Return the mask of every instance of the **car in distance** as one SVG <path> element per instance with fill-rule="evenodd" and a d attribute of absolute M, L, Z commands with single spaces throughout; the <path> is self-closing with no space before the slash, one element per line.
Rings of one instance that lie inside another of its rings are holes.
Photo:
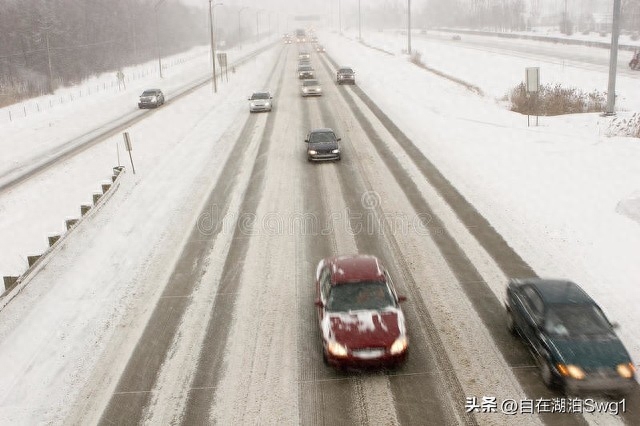
<path fill-rule="evenodd" d="M 298 68 L 298 78 L 301 79 L 311 79 L 315 78 L 315 72 L 312 66 L 310 65 L 300 65 Z"/>
<path fill-rule="evenodd" d="M 254 92 L 248 99 L 250 102 L 250 112 L 268 111 L 272 111 L 272 97 L 270 93 L 266 91 L 262 92 Z"/>
<path fill-rule="evenodd" d="M 320 45 L 317 45 L 316 48 L 316 52 L 321 53 L 325 52 L 325 50 L 324 46 Z"/>
<path fill-rule="evenodd" d="M 567 393 L 586 392 L 595 392 L 623 394 L 631 388 L 635 382 L 635 368 L 626 349 L 616 334 L 614 328 L 595 301 L 578 285 L 570 281 L 539 279 L 513 279 L 508 282 L 506 297 L 507 325 L 510 331 L 522 337 L 534 356 L 539 367 L 543 382 L 549 387 L 558 386 Z"/>
<path fill-rule="evenodd" d="M 304 51 L 300 51 L 298 55 L 298 59 L 300 60 L 305 59 L 310 59 L 310 55 L 309 52 Z"/>
<path fill-rule="evenodd" d="M 322 89 L 317 79 L 306 79 L 302 81 L 301 89 L 301 93 L 303 97 L 310 96 L 322 96 Z"/>
<path fill-rule="evenodd" d="M 408 351 L 408 340 L 404 315 L 399 305 L 406 298 L 398 296 L 388 273 L 375 256 L 367 255 L 353 255 L 325 258 L 317 265 L 315 281 L 316 291 L 316 298 L 315 302 L 323 345 L 323 359 L 327 364 L 340 368 L 392 367 L 401 365 L 406 359 Z"/>
<path fill-rule="evenodd" d="M 140 95 L 138 105 L 139 109 L 148 108 L 156 108 L 159 106 L 164 104 L 165 100 L 163 93 L 160 89 L 147 89 Z"/>
<path fill-rule="evenodd" d="M 339 68 L 336 75 L 337 83 L 340 84 L 355 84 L 355 73 L 352 68 L 346 67 L 342 67 L 340 68 Z"/>
<path fill-rule="evenodd" d="M 307 159 L 309 162 L 316 161 L 341 161 L 341 153 L 339 143 L 342 138 L 338 138 L 333 130 L 329 128 L 320 128 L 309 131 L 305 139 L 307 146 Z"/>

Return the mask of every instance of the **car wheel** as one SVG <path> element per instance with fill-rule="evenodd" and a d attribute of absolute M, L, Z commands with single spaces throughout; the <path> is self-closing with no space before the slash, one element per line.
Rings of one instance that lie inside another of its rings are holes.
<path fill-rule="evenodd" d="M 539 368 L 542 380 L 545 385 L 549 388 L 554 387 L 554 382 L 553 373 L 550 365 L 546 358 L 542 355 L 538 355 L 538 360 Z"/>
<path fill-rule="evenodd" d="M 507 309 L 506 313 L 507 317 L 506 322 L 507 320 L 507 328 L 510 333 L 515 336 L 517 335 L 517 331 L 513 315 L 510 309 Z"/>

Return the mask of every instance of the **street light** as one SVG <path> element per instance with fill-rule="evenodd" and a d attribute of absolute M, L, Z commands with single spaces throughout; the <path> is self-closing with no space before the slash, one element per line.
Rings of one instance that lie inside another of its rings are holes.
<path fill-rule="evenodd" d="M 238 10 L 238 43 L 240 46 L 242 38 L 241 37 L 241 14 L 243 10 L 248 9 L 247 5 Z"/>
<path fill-rule="evenodd" d="M 210 29 L 211 47 L 212 65 L 213 85 L 214 93 L 217 93 L 216 68 L 215 63 L 215 47 L 214 24 L 214 12 L 215 6 L 223 5 L 223 3 L 218 3 L 212 4 L 212 0 L 209 0 L 209 7 Z"/>
<path fill-rule="evenodd" d="M 159 0 L 154 6 L 155 25 L 157 54 L 158 56 L 159 70 L 159 74 L 160 78 L 163 78 L 162 71 L 161 55 L 159 37 L 159 32 L 158 27 L 159 29 L 158 20 L 158 7 L 166 0 Z"/>
<path fill-rule="evenodd" d="M 358 0 L 358 22 L 359 36 L 359 40 L 362 41 L 361 28 L 361 0 Z"/>
<path fill-rule="evenodd" d="M 411 54 L 411 0 L 407 0 L 408 2 L 408 16 L 407 20 L 408 32 L 408 46 L 407 51 L 410 56 Z"/>
<path fill-rule="evenodd" d="M 256 38 L 259 39 L 259 18 L 260 12 L 261 12 L 265 11 L 261 9 L 257 9 L 256 12 Z"/>

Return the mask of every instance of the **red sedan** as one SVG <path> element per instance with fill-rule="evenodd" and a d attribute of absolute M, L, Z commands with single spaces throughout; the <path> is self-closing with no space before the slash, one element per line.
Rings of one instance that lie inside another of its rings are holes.
<path fill-rule="evenodd" d="M 325 362 L 336 367 L 350 367 L 355 368 L 397 366 L 405 361 L 408 348 L 408 342 L 404 315 L 398 304 L 406 299 L 397 295 L 389 274 L 374 255 L 354 255 L 326 258 L 318 264 L 316 274 L 316 304 L 323 343 L 323 358 Z"/>

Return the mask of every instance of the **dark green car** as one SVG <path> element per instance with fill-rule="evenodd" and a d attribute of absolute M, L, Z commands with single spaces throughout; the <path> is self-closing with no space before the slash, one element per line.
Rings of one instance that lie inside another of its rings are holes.
<path fill-rule="evenodd" d="M 536 279 L 510 280 L 507 288 L 506 303 L 508 329 L 513 333 L 521 336 L 530 349 L 538 364 L 543 381 L 549 387 L 558 386 L 568 393 L 591 392 L 601 392 L 611 394 L 625 394 L 635 385 L 635 368 L 626 349 L 616 334 L 614 328 L 595 301 L 578 285 L 570 281 Z"/>

